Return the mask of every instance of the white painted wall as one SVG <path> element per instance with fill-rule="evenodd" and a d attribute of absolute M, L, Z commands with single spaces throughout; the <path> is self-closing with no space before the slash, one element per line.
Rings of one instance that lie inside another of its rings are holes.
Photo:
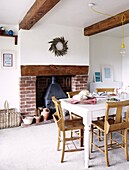
<path fill-rule="evenodd" d="M 93 82 L 94 72 L 96 71 L 100 71 L 101 73 L 101 67 L 104 65 L 111 65 L 113 68 L 113 80 L 116 81 L 122 81 L 122 58 L 120 54 L 121 42 L 121 38 L 112 37 L 100 36 L 98 33 L 98 35 L 90 37 L 90 67 L 89 82 Z"/>
<path fill-rule="evenodd" d="M 127 37 L 126 36 L 125 41 L 126 54 L 123 58 L 122 56 L 122 70 L 123 84 L 125 86 L 129 86 L 129 37 Z"/>
<path fill-rule="evenodd" d="M 122 59 L 119 52 L 121 44 L 121 39 L 117 38 L 100 36 L 92 36 L 90 39 L 90 45 L 89 43 L 89 38 L 83 35 L 83 30 L 76 28 L 68 27 L 53 25 L 47 25 L 39 26 L 38 23 L 35 27 L 28 31 L 22 30 L 19 33 L 19 38 L 18 46 L 14 45 L 14 39 L 12 38 L 0 37 L 0 51 L 5 50 L 11 50 L 15 51 L 15 57 L 16 69 L 2 69 L 0 66 L 0 76 L 1 80 L 0 87 L 0 108 L 3 108 L 4 103 L 5 99 L 9 101 L 10 107 L 15 107 L 19 109 L 19 85 L 20 69 L 20 65 L 25 65 L 38 64 L 42 65 L 49 64 L 74 65 L 89 65 L 90 63 L 90 68 L 89 81 L 93 81 L 93 75 L 94 71 L 100 71 L 101 65 L 105 64 L 109 64 L 113 66 L 114 70 L 114 81 L 122 81 Z M 61 57 L 57 57 L 52 53 L 48 50 L 50 46 L 48 42 L 57 37 L 62 37 L 60 36 L 64 36 L 66 41 L 68 39 L 68 53 Z M 124 72 L 123 70 L 124 79 L 125 81 L 128 76 L 128 73 L 126 77 L 125 75 L 128 70 L 128 63 L 125 68 L 125 63 L 129 62 L 129 58 L 125 58 L 123 62 L 123 66 Z M 128 37 L 127 42 L 128 40 L 127 49 L 129 45 L 129 38 Z M 89 53 L 90 55 L 90 62 L 89 59 Z M 90 46 L 90 53 L 89 51 L 89 47 Z"/>
<path fill-rule="evenodd" d="M 21 42 L 20 46 L 21 60 L 21 65 L 30 65 L 34 64 L 41 65 L 51 64 L 68 65 L 89 65 L 89 38 L 85 36 L 84 37 L 83 30 L 78 28 L 60 26 L 54 25 L 49 25 L 45 24 L 42 26 L 37 26 L 33 28 L 29 31 L 21 30 L 20 32 Z M 57 37 L 61 37 L 63 36 L 67 41 L 68 39 L 68 51 L 66 55 L 59 57 L 56 56 L 48 50 L 50 46 L 48 42 L 52 40 Z"/>
<path fill-rule="evenodd" d="M 19 109 L 19 79 L 20 75 L 19 64 L 19 46 L 14 44 L 14 38 L 12 37 L 4 37 L 0 36 L 0 109 L 4 108 L 4 101 L 7 100 L 8 100 L 10 109 L 11 107 Z M 5 51 L 3 50 L 9 51 L 13 51 L 15 54 L 14 58 L 15 60 L 15 65 L 16 67 L 12 69 L 6 68 L 2 68 L 2 51 Z M 5 26 L 4 24 L 5 29 L 9 30 L 12 29 L 17 35 L 17 26 Z"/>
<path fill-rule="evenodd" d="M 83 30 L 74 28 L 62 27 L 54 25 L 45 25 L 42 27 L 37 26 L 28 31 L 21 30 L 19 33 L 19 38 L 18 36 L 19 41 L 17 47 L 14 43 L 14 38 L 0 37 L 0 51 L 5 50 L 10 50 L 15 52 L 15 60 L 16 68 L 14 69 L 4 69 L 0 68 L 0 76 L 1 80 L 0 87 L 0 108 L 4 108 L 4 101 L 8 99 L 9 105 L 10 107 L 14 107 L 18 109 L 19 111 L 19 103 L 20 99 L 19 92 L 19 85 L 20 69 L 20 65 L 25 65 L 38 64 L 42 65 L 47 64 L 61 64 L 66 65 L 64 64 L 75 65 L 89 65 L 89 38 L 84 36 L 83 35 Z M 67 39 L 68 41 L 68 53 L 62 57 L 55 57 L 52 53 L 48 51 L 50 44 L 47 43 L 56 37 L 62 37 L 60 36 L 64 36 L 66 41 Z M 7 26 L 5 26 L 8 30 L 11 29 L 16 31 L 17 27 Z"/>

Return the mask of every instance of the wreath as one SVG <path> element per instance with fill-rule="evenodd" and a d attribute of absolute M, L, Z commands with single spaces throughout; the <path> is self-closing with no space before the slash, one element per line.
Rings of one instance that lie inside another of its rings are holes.
<path fill-rule="evenodd" d="M 55 53 L 55 56 L 62 56 L 66 54 L 67 54 L 68 46 L 67 45 L 68 41 L 65 41 L 64 37 L 58 38 L 60 37 L 56 38 L 55 37 L 52 41 L 48 42 L 52 44 L 51 45 L 49 49 L 49 51 L 52 51 L 50 52 Z M 62 44 L 62 48 L 60 51 L 57 47 L 57 44 L 60 43 Z"/>

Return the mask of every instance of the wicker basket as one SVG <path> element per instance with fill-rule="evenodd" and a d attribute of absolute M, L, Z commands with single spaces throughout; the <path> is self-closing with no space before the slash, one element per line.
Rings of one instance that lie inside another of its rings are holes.
<path fill-rule="evenodd" d="M 21 122 L 21 116 L 19 112 L 17 112 L 15 108 L 9 108 L 11 109 L 6 110 L 8 109 L 3 109 L 1 110 L 0 108 L 0 129 L 12 127 L 20 126 Z"/>

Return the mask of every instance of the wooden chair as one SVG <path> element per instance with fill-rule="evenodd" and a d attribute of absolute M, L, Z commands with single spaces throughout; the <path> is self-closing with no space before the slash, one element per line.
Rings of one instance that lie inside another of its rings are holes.
<path fill-rule="evenodd" d="M 98 93 L 101 92 L 114 93 L 115 88 L 96 88 L 96 92 Z"/>
<path fill-rule="evenodd" d="M 58 139 L 57 150 L 59 150 L 60 144 L 61 141 L 63 145 L 62 151 L 61 162 L 63 162 L 64 158 L 64 153 L 67 152 L 79 151 L 85 149 L 82 147 L 83 141 L 83 136 L 84 126 L 82 120 L 83 119 L 72 119 L 74 120 L 67 119 L 65 120 L 62 110 L 60 101 L 55 98 L 55 95 L 54 97 L 53 95 L 52 100 L 54 103 L 56 110 L 56 111 L 53 115 L 54 120 L 57 125 L 58 129 Z M 66 132 L 71 132 L 71 130 L 77 130 L 79 129 L 81 133 L 80 132 L 80 136 L 77 136 L 79 135 L 72 137 L 74 136 L 70 137 L 72 136 Z M 65 145 L 70 141 L 72 141 L 73 145 L 74 143 L 75 149 L 66 149 Z M 81 147 L 77 148 L 74 142 L 73 141 L 76 140 L 80 140 L 80 146 Z"/>
<path fill-rule="evenodd" d="M 66 93 L 68 96 L 68 98 L 72 98 L 75 94 L 76 95 L 80 93 L 80 91 L 73 91 L 69 92 L 66 92 Z M 70 112 L 69 112 L 71 120 L 72 119 L 76 118 L 80 118 L 82 117 L 74 113 Z"/>
<path fill-rule="evenodd" d="M 114 93 L 115 88 L 96 88 L 96 91 L 97 93 L 104 92 L 112 94 Z M 99 142 L 101 139 L 100 135 L 100 131 L 98 131 L 98 138 Z M 99 117 L 97 118 L 98 120 L 101 119 L 99 118 L 104 119 L 104 117 Z M 111 116 L 114 117 L 114 115 Z M 105 120 L 103 120 L 103 121 L 104 121 Z M 103 133 L 102 132 L 102 134 L 103 134 Z"/>
<path fill-rule="evenodd" d="M 81 92 L 79 91 L 73 91 L 71 92 L 67 92 L 68 97 L 71 98 L 75 95 L 77 95 L 77 94 Z M 70 119 L 81 118 L 82 118 L 82 117 L 75 114 L 76 113 L 69 112 L 70 116 Z M 100 131 L 98 131 L 98 140 L 102 139 L 100 137 Z M 71 130 L 71 137 L 73 135 Z M 76 133 L 78 134 L 78 130 Z M 98 119 L 99 119 L 99 118 L 98 117 Z"/>
<path fill-rule="evenodd" d="M 113 146 L 120 147 L 124 148 L 125 152 L 125 157 L 127 161 L 128 159 L 128 140 L 127 131 L 129 127 L 129 119 L 128 121 L 129 113 L 129 100 L 125 100 L 127 101 L 111 102 L 107 102 L 106 104 L 106 108 L 105 117 L 104 121 L 100 120 L 94 121 L 92 121 L 91 128 L 91 137 L 90 148 L 90 152 L 92 152 L 93 146 L 100 150 L 101 152 L 105 154 L 106 165 L 109 166 L 108 151 L 109 148 L 112 149 L 115 147 Z M 94 127 L 95 127 L 104 133 L 104 149 L 102 149 L 102 146 L 99 146 L 93 142 Z M 120 131 L 120 133 L 117 134 L 121 135 L 122 135 L 122 142 L 121 144 L 119 143 L 115 140 L 113 140 L 112 133 L 113 132 L 117 132 Z M 122 116 L 123 116 L 122 112 L 122 108 L 125 106 L 127 110 L 126 113 L 126 117 L 125 121 L 122 120 Z M 111 118 L 110 119 L 109 113 L 111 109 L 116 109 L 115 112 L 115 119 Z M 111 134 L 110 139 L 110 144 L 108 144 L 108 134 Z M 121 130 L 123 133 L 121 134 Z"/>
<path fill-rule="evenodd" d="M 75 95 L 79 94 L 81 92 L 79 91 L 70 91 L 72 92 L 67 92 L 68 97 L 70 98 L 74 96 Z"/>

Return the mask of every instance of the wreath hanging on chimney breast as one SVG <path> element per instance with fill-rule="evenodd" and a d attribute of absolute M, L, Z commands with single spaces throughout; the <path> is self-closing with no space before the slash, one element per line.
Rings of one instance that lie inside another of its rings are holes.
<path fill-rule="evenodd" d="M 58 38 L 55 38 L 51 41 L 47 43 L 51 43 L 51 45 L 49 49 L 49 51 L 52 51 L 50 52 L 55 53 L 55 56 L 62 56 L 66 54 L 67 54 L 68 46 L 67 45 L 68 41 L 65 40 L 64 37 L 59 37 L 61 38 L 57 37 Z"/>

